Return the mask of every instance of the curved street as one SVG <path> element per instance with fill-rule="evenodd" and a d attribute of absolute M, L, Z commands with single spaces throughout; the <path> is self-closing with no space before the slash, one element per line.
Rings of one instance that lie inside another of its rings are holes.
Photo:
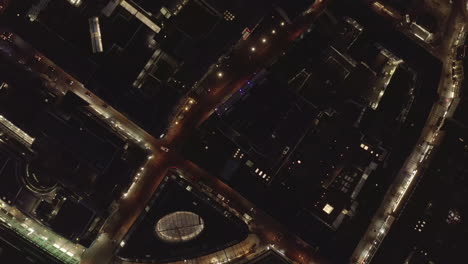
<path fill-rule="evenodd" d="M 460 61 L 456 62 L 456 47 L 464 44 L 466 36 L 465 22 L 466 8 L 459 9 L 457 4 L 465 3 L 466 7 L 466 1 L 459 1 L 453 5 L 442 44 L 438 48 L 436 53 L 443 64 L 441 75 L 438 88 L 439 99 L 433 106 L 422 132 L 418 142 L 400 170 L 396 178 L 389 188 L 379 208 L 373 218 L 364 235 L 352 255 L 351 263 L 362 264 L 371 263 L 372 259 L 391 227 L 393 222 L 397 219 L 401 211 L 410 198 L 412 190 L 415 188 L 419 178 L 423 176 L 423 170 L 426 161 L 431 153 L 429 146 L 437 147 L 439 132 L 446 118 L 451 117 L 458 104 L 460 88 L 462 81 L 463 75 L 453 79 L 452 74 L 453 62 L 460 64 Z"/>

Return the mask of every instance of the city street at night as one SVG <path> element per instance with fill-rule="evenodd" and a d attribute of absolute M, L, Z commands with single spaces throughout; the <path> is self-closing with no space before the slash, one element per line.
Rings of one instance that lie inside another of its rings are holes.
<path fill-rule="evenodd" d="M 449 239 L 445 233 L 466 233 L 463 173 L 463 159 L 467 148 L 455 146 L 468 140 L 464 116 L 465 102 L 463 95 L 468 9 L 467 1 L 361 1 L 342 3 L 336 0 L 262 1 L 165 0 L 150 3 L 145 0 L 38 0 L 14 1 L 0 0 L 0 235 L 0 263 L 80 263 L 85 264 L 126 263 L 310 263 L 331 264 L 452 263 L 453 249 L 465 246 L 466 238 Z M 440 175 L 452 165 L 458 169 L 445 182 Z M 437 184 L 444 186 L 436 199 L 430 191 Z M 436 240 L 436 245 L 421 241 L 418 236 Z M 404 231 L 416 221 L 415 234 Z M 445 165 L 439 150 L 451 158 Z"/>

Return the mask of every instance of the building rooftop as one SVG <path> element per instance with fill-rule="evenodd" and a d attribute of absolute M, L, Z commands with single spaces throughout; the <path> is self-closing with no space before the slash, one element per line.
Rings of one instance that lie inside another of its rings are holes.
<path fill-rule="evenodd" d="M 146 208 L 146 213 L 141 216 L 136 224 L 125 238 L 123 247 L 119 250 L 118 255 L 121 259 L 147 261 L 180 261 L 186 259 L 192 259 L 222 250 L 242 242 L 247 238 L 248 230 L 244 222 L 227 212 L 223 206 L 210 199 L 208 195 L 189 182 L 188 182 L 172 172 L 165 178 L 163 185 L 158 190 L 153 198 Z"/>

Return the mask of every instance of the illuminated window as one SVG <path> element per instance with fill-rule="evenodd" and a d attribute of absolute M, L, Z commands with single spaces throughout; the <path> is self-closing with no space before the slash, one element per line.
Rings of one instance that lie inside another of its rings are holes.
<path fill-rule="evenodd" d="M 73 5 L 78 7 L 79 6 L 81 5 L 82 1 L 80 0 L 68 0 L 69 3 Z"/>
<path fill-rule="evenodd" d="M 331 205 L 327 204 L 323 207 L 322 211 L 323 210 L 325 213 L 330 214 L 331 214 L 331 213 L 334 209 Z"/>
<path fill-rule="evenodd" d="M 226 10 L 223 14 L 225 20 L 230 21 L 234 20 L 235 18 L 235 16 L 230 12 Z"/>
<path fill-rule="evenodd" d="M 168 19 L 170 18 L 172 14 L 171 13 L 166 7 L 162 7 L 160 10 L 161 14 L 166 18 Z"/>

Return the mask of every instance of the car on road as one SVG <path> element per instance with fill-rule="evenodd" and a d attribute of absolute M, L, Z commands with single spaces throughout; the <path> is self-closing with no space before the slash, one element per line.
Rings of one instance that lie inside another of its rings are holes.
<path fill-rule="evenodd" d="M 52 81 L 56 82 L 58 79 L 56 72 L 56 69 L 54 67 L 50 66 L 49 67 L 48 65 L 46 74 Z"/>
<path fill-rule="evenodd" d="M 167 153 L 171 150 L 170 149 L 164 146 L 161 146 L 160 149 L 165 152 Z"/>

